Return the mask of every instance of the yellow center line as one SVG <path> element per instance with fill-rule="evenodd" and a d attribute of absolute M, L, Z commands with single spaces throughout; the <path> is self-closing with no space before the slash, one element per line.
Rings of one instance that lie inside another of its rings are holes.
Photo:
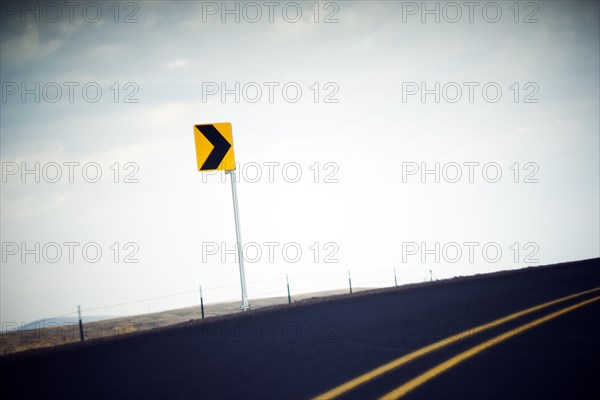
<path fill-rule="evenodd" d="M 396 359 L 359 376 L 315 397 L 315 400 L 331 399 L 339 396 L 367 382 L 422 356 L 468 337 L 479 333 L 487 329 L 493 328 L 497 326 L 520 317 L 551 306 L 578 297 L 594 292 L 599 291 L 600 287 L 577 293 L 551 301 L 520 311 L 490 322 L 446 338 L 417 350 Z"/>
<path fill-rule="evenodd" d="M 596 301 L 600 300 L 600 295 L 552 313 L 499 335 L 492 339 L 471 348 L 445 361 L 433 368 L 400 386 L 392 391 L 381 397 L 382 400 L 395 400 L 400 398 L 423 384 L 471 357 L 499 343 L 557 317 L 579 308 Z"/>

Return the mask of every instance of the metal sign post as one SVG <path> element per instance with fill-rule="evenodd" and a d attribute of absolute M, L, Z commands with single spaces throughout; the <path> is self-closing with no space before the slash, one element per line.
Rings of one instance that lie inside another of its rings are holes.
<path fill-rule="evenodd" d="M 240 226 L 237 196 L 236 173 L 235 169 L 234 170 L 226 171 L 230 176 L 231 182 L 233 203 L 236 232 L 238 259 L 241 287 L 242 301 L 241 308 L 244 312 L 250 308 L 248 300 L 245 275 L 243 251 Z"/>
<path fill-rule="evenodd" d="M 238 206 L 236 182 L 236 167 L 233 146 L 233 139 L 231 123 L 227 122 L 221 122 L 223 123 L 201 124 L 194 125 L 194 138 L 196 150 L 197 166 L 199 171 L 224 170 L 226 174 L 230 174 L 232 191 L 237 243 L 237 247 L 240 276 L 242 296 L 242 301 L 241 308 L 244 312 L 250 308 L 246 286 L 244 264 Z"/>

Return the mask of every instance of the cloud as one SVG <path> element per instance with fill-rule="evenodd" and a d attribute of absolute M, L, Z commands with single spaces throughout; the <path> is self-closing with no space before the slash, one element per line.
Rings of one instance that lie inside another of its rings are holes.
<path fill-rule="evenodd" d="M 3 40 L 0 53 L 4 63 L 9 64 L 10 67 L 17 67 L 27 62 L 38 59 L 44 58 L 52 54 L 61 47 L 62 41 L 57 39 L 45 40 L 40 40 L 40 36 L 38 30 L 38 25 L 34 24 L 28 24 L 25 28 L 24 32 L 19 35 Z"/>
<path fill-rule="evenodd" d="M 177 59 L 173 61 L 172 61 L 167 64 L 167 68 L 170 70 L 176 70 L 187 67 L 190 63 L 190 59 Z"/>
<path fill-rule="evenodd" d="M 66 193 L 52 194 L 51 196 L 45 195 L 43 203 L 40 200 L 40 196 L 32 195 L 26 195 L 18 197 L 9 201 L 10 206 L 4 208 L 3 212 L 3 216 L 9 219 L 18 219 L 40 217 L 48 214 L 61 208 L 61 207 L 68 206 L 67 202 L 69 197 Z M 3 202 L 7 201 L 3 198 Z"/>

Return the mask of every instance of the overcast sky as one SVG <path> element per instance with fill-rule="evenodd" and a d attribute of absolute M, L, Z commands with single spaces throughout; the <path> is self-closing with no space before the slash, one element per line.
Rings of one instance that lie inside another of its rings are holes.
<path fill-rule="evenodd" d="M 198 304 L 197 286 L 204 285 L 206 302 L 240 299 L 239 274 L 234 256 L 235 234 L 229 176 L 197 172 L 193 135 L 193 124 L 231 121 L 238 172 L 238 195 L 250 298 L 285 294 L 285 273 L 289 274 L 293 293 L 345 287 L 350 269 L 354 287 L 391 286 L 395 267 L 399 284 L 434 279 L 590 258 L 600 256 L 599 175 L 599 11 L 598 2 L 456 2 L 255 2 L 96 2 L 76 5 L 9 2 L 1 6 L 1 150 L 2 164 L 1 231 L 2 236 L 1 311 L 2 326 L 70 313 L 80 304 L 84 310 L 182 292 L 190 294 L 92 311 L 88 315 L 124 315 Z"/>

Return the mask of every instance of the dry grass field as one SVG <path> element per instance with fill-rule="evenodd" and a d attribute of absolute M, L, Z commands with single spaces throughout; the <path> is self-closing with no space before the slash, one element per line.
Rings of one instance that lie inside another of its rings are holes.
<path fill-rule="evenodd" d="M 180 323 L 201 318 L 200 306 L 189 307 L 161 312 L 111 319 L 88 323 L 83 323 L 85 340 L 114 336 L 156 328 Z M 23 351 L 30 349 L 54 346 L 79 341 L 80 337 L 78 325 L 71 325 L 59 326 L 52 325 L 33 329 L 3 333 L 0 336 L 0 356 Z M 205 318 L 241 312 L 239 301 L 210 304 L 205 304 Z M 271 297 L 273 298 L 251 299 L 251 307 L 255 309 L 275 305 L 288 303 L 287 297 Z M 323 297 L 347 293 L 347 290 L 334 290 L 328 291 L 295 295 L 292 301 L 298 301 L 310 298 Z M 355 292 L 368 289 L 356 288 Z"/>

